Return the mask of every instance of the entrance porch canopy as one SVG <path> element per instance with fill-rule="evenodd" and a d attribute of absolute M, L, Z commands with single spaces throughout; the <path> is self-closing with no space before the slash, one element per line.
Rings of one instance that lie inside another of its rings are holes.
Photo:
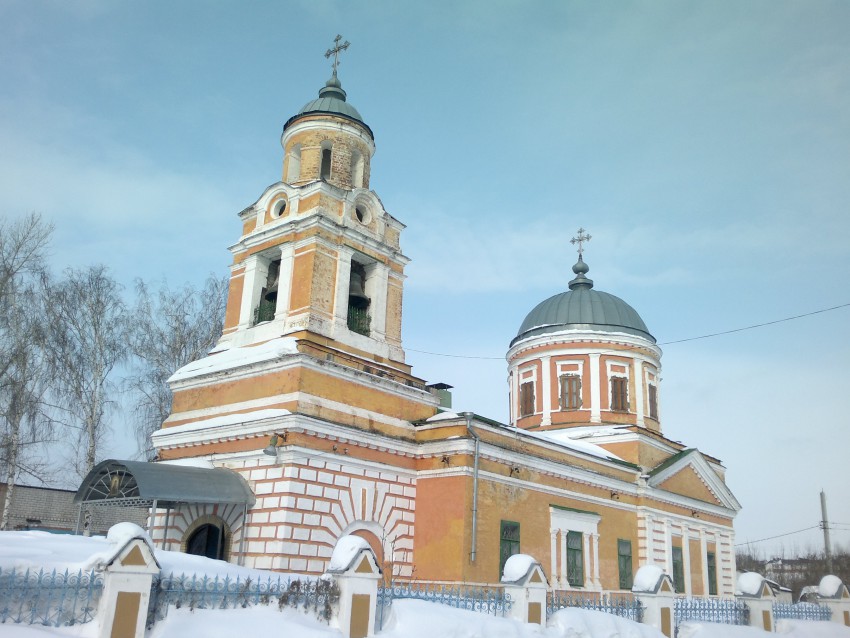
<path fill-rule="evenodd" d="M 83 505 L 103 505 L 133 507 L 160 507 L 171 508 L 181 504 L 240 504 L 250 508 L 255 502 L 254 495 L 244 478 L 235 472 L 221 468 L 205 468 L 163 463 L 117 460 L 109 459 L 96 465 L 83 480 L 74 498 L 74 502 Z"/>

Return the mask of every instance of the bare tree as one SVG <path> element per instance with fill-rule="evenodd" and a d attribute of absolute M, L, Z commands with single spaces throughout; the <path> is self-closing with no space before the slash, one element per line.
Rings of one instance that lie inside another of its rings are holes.
<path fill-rule="evenodd" d="M 137 281 L 137 299 L 131 331 L 130 348 L 137 361 L 127 382 L 135 397 L 136 435 L 140 451 L 150 460 L 154 454 L 151 436 L 169 415 L 172 405 L 172 394 L 166 381 L 178 368 L 206 355 L 222 334 L 228 279 L 210 275 L 201 290 L 188 284 L 178 290 L 171 289 L 163 282 L 156 293 L 152 293 L 144 282 Z"/>
<path fill-rule="evenodd" d="M 95 466 L 100 446 L 109 430 L 107 416 L 117 405 L 118 386 L 112 380 L 114 369 L 127 357 L 127 310 L 120 296 L 121 288 L 109 275 L 105 266 L 99 265 L 83 270 L 68 269 L 62 280 L 46 286 L 47 306 L 51 322 L 47 337 L 47 343 L 53 369 L 51 384 L 59 414 L 58 420 L 77 431 L 75 464 L 77 473 L 82 477 Z"/>
<path fill-rule="evenodd" d="M 15 487 L 22 474 L 44 483 L 47 468 L 35 450 L 50 434 L 50 421 L 44 415 L 42 400 L 45 388 L 46 372 L 41 350 L 43 343 L 43 317 L 39 295 L 33 290 L 34 280 L 42 270 L 43 256 L 53 228 L 36 215 L 13 222 L 0 221 L 0 466 L 5 468 L 6 491 L 0 519 L 0 529 L 6 529 Z"/>

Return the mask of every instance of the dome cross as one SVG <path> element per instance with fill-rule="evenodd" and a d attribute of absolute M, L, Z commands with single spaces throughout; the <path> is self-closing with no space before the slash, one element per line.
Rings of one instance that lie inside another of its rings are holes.
<path fill-rule="evenodd" d="M 579 244 L 577 249 L 580 260 L 583 253 L 583 243 L 591 241 L 591 235 L 587 234 L 584 228 L 579 228 L 577 232 L 578 236 L 571 239 L 570 242 L 572 245 Z"/>
<path fill-rule="evenodd" d="M 339 62 L 339 53 L 345 50 L 350 46 L 350 42 L 346 41 L 340 45 L 340 40 L 342 40 L 342 36 L 338 34 L 334 40 L 335 45 L 332 49 L 328 49 L 325 54 L 325 58 L 330 58 L 332 54 L 334 57 L 333 66 L 333 74 L 336 75 Z"/>

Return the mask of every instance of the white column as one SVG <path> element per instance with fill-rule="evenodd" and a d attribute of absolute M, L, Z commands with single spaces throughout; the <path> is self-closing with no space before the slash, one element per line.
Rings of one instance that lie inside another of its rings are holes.
<path fill-rule="evenodd" d="M 596 589 L 601 590 L 601 585 L 599 569 L 599 533 L 593 533 L 592 536 L 593 569 L 593 582 Z"/>
<path fill-rule="evenodd" d="M 240 309 L 239 329 L 246 329 L 252 325 L 254 310 L 257 306 L 264 278 L 267 277 L 267 266 L 265 269 L 263 261 L 258 255 L 254 254 L 246 258 L 244 271 L 242 297 Z"/>
<path fill-rule="evenodd" d="M 277 280 L 277 306 L 275 307 L 274 316 L 275 320 L 285 318 L 289 311 L 289 295 L 292 291 L 292 270 L 295 259 L 295 247 L 291 244 L 284 244 L 280 249 L 280 273 Z"/>
<path fill-rule="evenodd" d="M 542 376 L 541 384 L 542 386 L 542 416 L 541 425 L 545 426 L 552 424 L 551 417 L 552 408 L 551 395 L 551 356 L 541 356 Z"/>
<path fill-rule="evenodd" d="M 387 296 L 389 273 L 389 267 L 382 263 L 374 264 L 374 270 L 372 276 L 367 278 L 366 287 L 367 294 L 370 298 L 371 332 L 371 336 L 382 341 L 385 339 L 386 327 L 387 303 Z"/>
<path fill-rule="evenodd" d="M 515 408 L 515 402 L 517 398 L 516 377 L 519 372 L 515 369 L 510 371 L 508 380 L 509 386 L 509 423 L 513 426 L 515 423 L 517 411 Z"/>
<path fill-rule="evenodd" d="M 585 587 L 589 587 L 592 583 L 591 577 L 591 573 L 589 543 L 589 534 L 583 533 L 582 532 L 583 553 L 585 578 L 584 576 Z"/>
<path fill-rule="evenodd" d="M 591 415 L 590 419 L 591 423 L 601 423 L 601 405 L 600 374 L 599 368 L 600 360 L 600 354 L 592 352 L 589 356 L 590 372 L 591 394 Z"/>
<path fill-rule="evenodd" d="M 672 559 L 672 532 L 670 519 L 664 519 L 664 537 L 665 549 L 666 571 L 672 578 L 673 574 Z"/>
<path fill-rule="evenodd" d="M 703 596 L 708 596 L 709 594 L 708 569 L 707 556 L 707 546 L 706 531 L 704 527 L 700 527 L 699 532 L 702 572 Z"/>
<path fill-rule="evenodd" d="M 336 288 L 334 300 L 334 315 L 335 323 L 343 327 L 347 327 L 348 305 L 352 250 L 346 247 L 340 247 L 338 253 L 336 284 Z"/>
<path fill-rule="evenodd" d="M 557 535 L 558 531 L 555 529 L 550 529 L 550 543 L 551 561 L 550 578 L 553 586 L 557 587 L 558 580 L 557 569 Z"/>
<path fill-rule="evenodd" d="M 567 534 L 566 530 L 561 530 L 561 555 L 562 559 L 561 564 L 561 578 L 563 585 L 563 589 L 570 589 L 570 585 L 567 574 Z"/>
<path fill-rule="evenodd" d="M 636 424 L 643 426 L 645 413 L 644 392 L 645 385 L 644 381 L 643 362 L 637 358 L 634 362 L 635 407 L 636 415 Z"/>
<path fill-rule="evenodd" d="M 682 546 L 683 568 L 685 593 L 688 597 L 692 595 L 691 578 L 690 547 L 689 532 L 687 527 L 683 527 L 682 536 Z"/>

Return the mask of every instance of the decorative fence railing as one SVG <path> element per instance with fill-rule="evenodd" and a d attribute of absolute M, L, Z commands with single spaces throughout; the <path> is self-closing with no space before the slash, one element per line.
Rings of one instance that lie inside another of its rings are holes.
<path fill-rule="evenodd" d="M 634 595 L 613 593 L 588 594 L 579 592 L 568 592 L 552 591 L 547 594 L 547 615 L 551 615 L 560 609 L 571 607 L 605 612 L 637 622 L 641 622 L 643 615 L 643 608 L 640 602 Z"/>
<path fill-rule="evenodd" d="M 276 605 L 281 609 L 288 607 L 313 611 L 317 618 L 328 621 L 331 616 L 333 605 L 339 601 L 339 587 L 335 581 L 323 579 L 311 580 L 296 580 L 280 577 L 272 577 L 260 579 L 182 575 L 170 575 L 153 579 L 147 623 L 149 627 L 166 616 L 169 607 L 196 609 L 227 609 L 260 605 Z"/>
<path fill-rule="evenodd" d="M 402 583 L 394 582 L 378 588 L 377 601 L 376 629 L 383 626 L 384 614 L 385 609 L 389 609 L 394 599 L 415 599 L 438 603 L 457 608 L 480 612 L 496 616 L 506 617 L 512 606 L 511 598 L 500 585 L 479 585 L 447 584 L 431 582 L 416 581 Z"/>
<path fill-rule="evenodd" d="M 749 625 L 749 608 L 745 603 L 734 599 L 702 598 L 676 598 L 674 605 L 674 621 L 677 628 L 683 622 L 691 620 L 705 622 L 738 625 Z"/>
<path fill-rule="evenodd" d="M 86 623 L 93 619 L 103 588 L 103 577 L 93 571 L 61 572 L 56 571 L 4 570 L 0 569 L 0 624 L 8 622 L 58 627 Z"/>
<path fill-rule="evenodd" d="M 813 603 L 808 603 L 802 602 L 793 604 L 789 603 L 777 603 L 773 603 L 773 615 L 775 620 L 786 619 L 823 621 L 830 621 L 832 616 L 832 611 L 829 607 L 823 606 Z"/>

